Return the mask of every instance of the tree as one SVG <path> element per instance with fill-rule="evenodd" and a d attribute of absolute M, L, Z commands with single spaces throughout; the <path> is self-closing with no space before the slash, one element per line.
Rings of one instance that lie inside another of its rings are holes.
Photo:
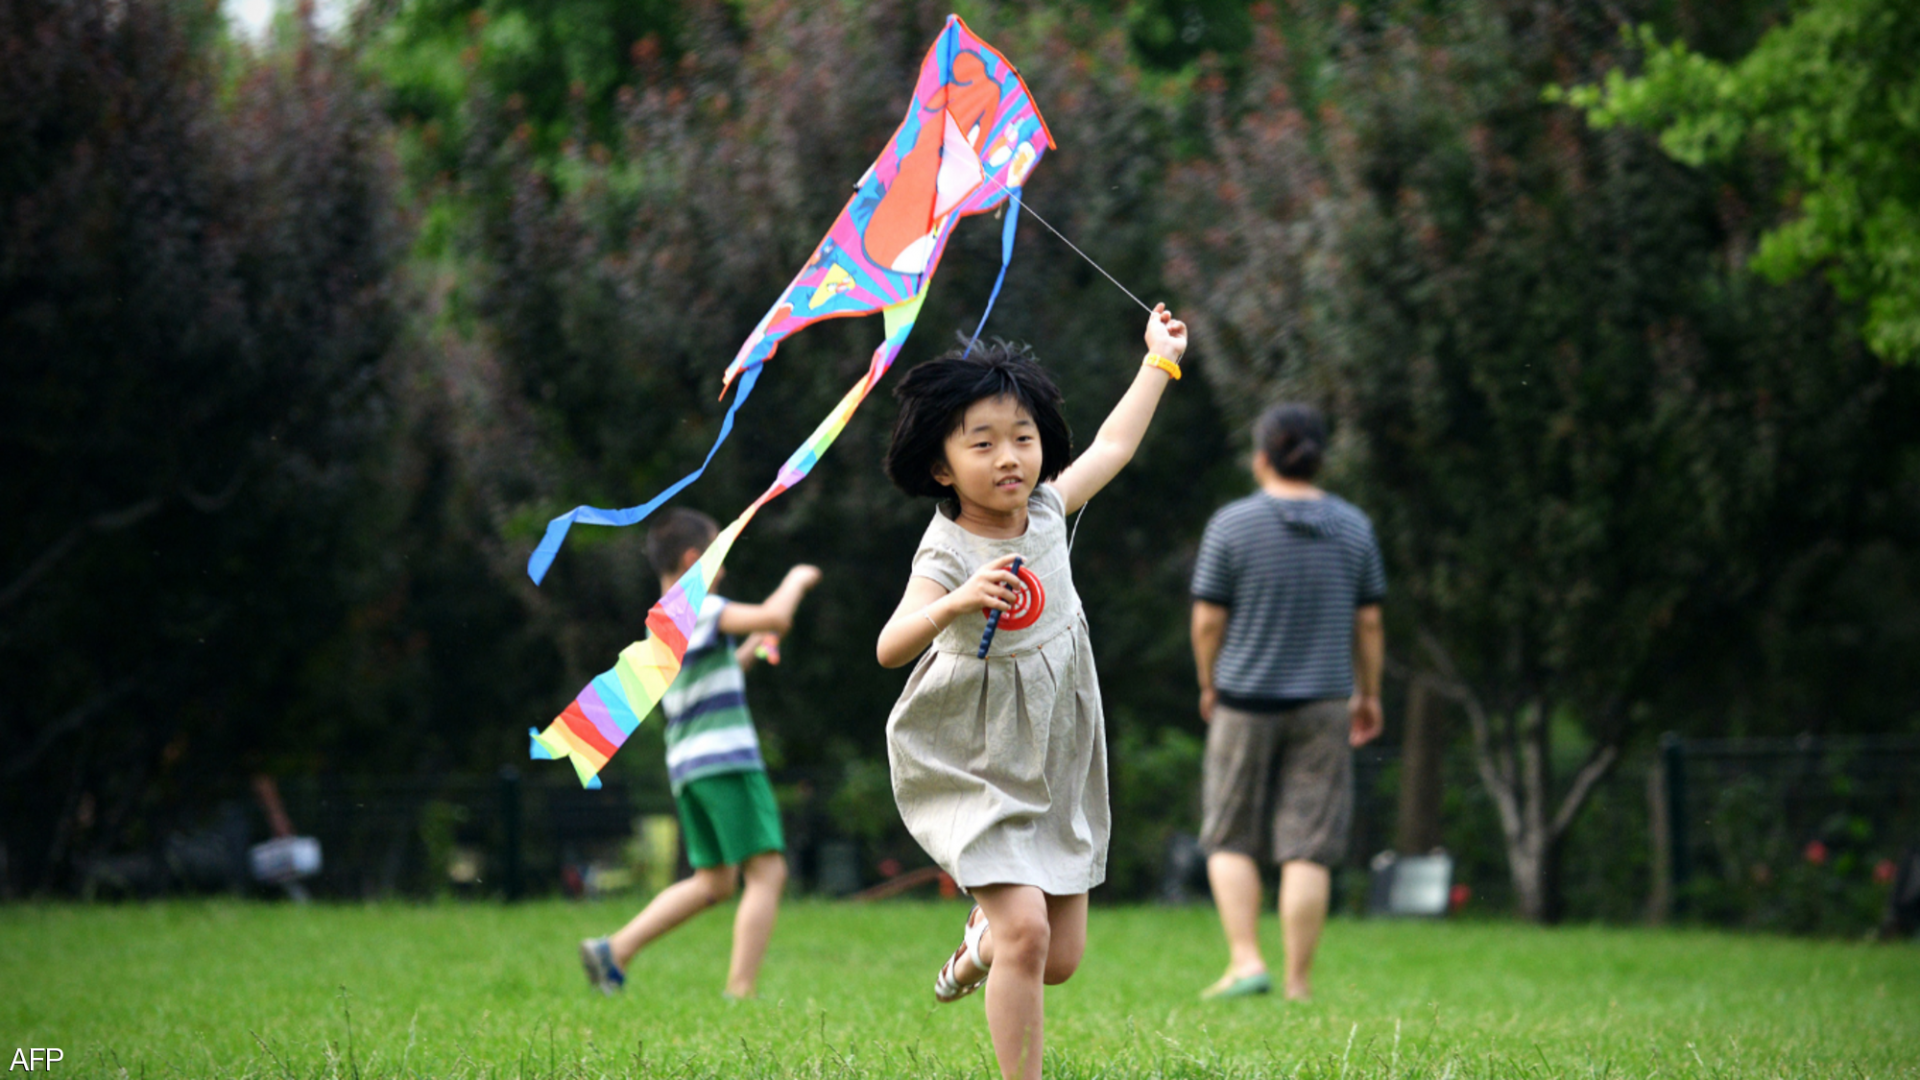
<path fill-rule="evenodd" d="M 0 320 L 7 393 L 0 397 L 0 467 L 9 478 L 9 526 L 0 542 L 0 677 L 9 689 L 0 711 L 14 737 L 0 768 L 0 816 L 14 869 L 39 888 L 59 883 L 90 852 L 156 843 L 181 805 L 207 805 L 239 771 L 320 746 L 365 715 L 299 725 L 313 648 L 386 584 L 371 533 L 391 504 L 379 497 L 388 478 L 372 455 L 388 435 L 378 375 L 399 326 L 390 279 L 406 237 L 389 199 L 391 178 L 374 104 L 335 50 L 306 34 L 266 58 L 226 50 L 217 10 L 202 4 L 0 1 Z"/>
<path fill-rule="evenodd" d="M 1641 25 L 1628 37 L 1643 53 L 1637 76 L 1615 67 L 1600 82 L 1565 93 L 1599 127 L 1624 125 L 1658 133 L 1663 149 L 1693 167 L 1736 162 L 1755 150 L 1782 161 L 1786 175 L 1776 195 L 1792 214 L 1761 237 L 1751 265 L 1776 282 L 1821 269 L 1842 296 L 1865 305 L 1864 336 L 1870 348 L 1892 362 L 1920 362 L 1920 159 L 1920 71 L 1912 60 L 1920 51 L 1920 20 L 1903 0 L 1804 0 L 1790 19 L 1769 31 L 1749 53 L 1732 62 L 1718 60 L 1679 40 L 1664 42 L 1656 27 Z"/>
<path fill-rule="evenodd" d="M 519 95 L 532 135 L 544 153 L 553 154 L 584 125 L 593 141 L 613 141 L 616 93 L 629 80 L 635 61 L 649 57 L 678 58 L 676 5 L 666 0 L 564 0 L 532 3 L 521 0 L 385 0 L 364 9 L 362 58 L 380 77 L 390 113 L 399 125 L 414 180 L 430 191 L 437 173 L 460 173 L 470 118 L 464 108 L 477 80 L 503 95 Z"/>
<path fill-rule="evenodd" d="M 1357 9 L 1309 3 L 1262 15 L 1248 87 L 1239 107 L 1219 84 L 1214 158 L 1190 168 L 1182 184 L 1192 219 L 1209 222 L 1171 245 L 1169 276 L 1187 291 L 1217 298 L 1196 316 L 1196 339 L 1221 343 L 1208 370 L 1226 412 L 1241 420 L 1280 395 L 1318 399 L 1340 420 L 1331 479 L 1375 515 L 1396 583 L 1388 611 L 1404 656 L 1465 709 L 1481 778 L 1498 809 L 1519 909 L 1531 919 L 1558 917 L 1558 852 L 1592 789 L 1692 674 L 1688 651 L 1728 631 L 1712 615 L 1749 603 L 1782 556 L 1767 529 L 1797 493 L 1807 447 L 1823 446 L 1841 489 L 1895 420 L 1882 403 L 1909 392 L 1847 339 L 1820 287 L 1758 284 L 1732 268 L 1755 227 L 1742 191 L 1710 185 L 1632 131 L 1585 131 L 1568 110 L 1541 101 L 1542 86 L 1613 63 L 1603 13 L 1586 5 L 1491 2 L 1432 11 L 1418 2 Z"/>

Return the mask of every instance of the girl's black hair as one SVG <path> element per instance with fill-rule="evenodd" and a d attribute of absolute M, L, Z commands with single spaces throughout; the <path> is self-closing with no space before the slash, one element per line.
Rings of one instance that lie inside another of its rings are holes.
<path fill-rule="evenodd" d="M 1315 477 L 1321 466 L 1327 440 L 1324 422 L 1318 410 L 1307 404 L 1285 403 L 1269 408 L 1256 422 L 1254 434 L 1256 447 L 1264 453 L 1270 466 L 1284 478 L 1309 482 Z"/>
<path fill-rule="evenodd" d="M 1041 481 L 1054 480 L 1071 460 L 1071 433 L 1062 413 L 1062 395 L 1026 345 L 997 339 L 978 341 L 968 355 L 965 335 L 959 335 L 961 344 L 940 357 L 917 366 L 895 387 L 894 396 L 901 406 L 885 461 L 886 476 L 899 488 L 912 496 L 952 497 L 953 489 L 933 479 L 933 465 L 944 460 L 946 438 L 962 424 L 966 410 L 980 400 L 1011 395 L 1036 424 L 1042 450 Z"/>

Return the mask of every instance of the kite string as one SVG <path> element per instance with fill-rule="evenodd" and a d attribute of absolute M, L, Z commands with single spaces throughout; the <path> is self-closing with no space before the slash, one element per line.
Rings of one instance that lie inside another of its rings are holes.
<path fill-rule="evenodd" d="M 1152 315 L 1153 309 L 1134 294 L 1099 264 L 1022 200 L 1016 199 L 1014 201 L 1019 210 L 1023 210 L 1037 221 L 1106 278 L 1145 311 Z M 1014 194 L 992 177 L 982 174 L 985 180 L 1009 195 Z"/>

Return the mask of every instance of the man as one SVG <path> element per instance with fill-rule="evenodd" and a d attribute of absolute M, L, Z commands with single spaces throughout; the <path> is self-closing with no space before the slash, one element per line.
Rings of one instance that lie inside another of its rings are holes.
<path fill-rule="evenodd" d="M 1262 888 L 1256 859 L 1267 855 L 1282 867 L 1279 906 L 1285 952 L 1285 993 L 1295 1001 L 1310 997 L 1310 969 L 1329 906 L 1330 865 L 1342 857 L 1347 843 L 1353 800 L 1351 749 L 1374 739 L 1384 726 L 1379 695 L 1384 646 L 1380 607 L 1386 587 L 1382 558 L 1367 515 L 1314 485 L 1326 442 L 1324 424 L 1314 408 L 1290 403 L 1272 408 L 1256 423 L 1252 470 L 1261 490 L 1218 511 L 1204 533 L 1193 577 L 1192 639 L 1200 689 L 1200 714 L 1208 723 L 1201 844 L 1208 855 L 1208 876 L 1231 954 L 1227 971 L 1201 995 L 1215 999 L 1265 993 L 1273 987 L 1256 935 Z"/>

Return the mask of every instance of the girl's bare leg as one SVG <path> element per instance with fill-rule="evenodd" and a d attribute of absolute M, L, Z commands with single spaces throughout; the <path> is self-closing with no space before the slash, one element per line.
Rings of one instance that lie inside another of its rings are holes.
<path fill-rule="evenodd" d="M 1004 1080 L 1039 1080 L 1044 1042 L 1044 986 L 1065 982 L 1077 969 L 1085 950 L 1087 902 L 1086 894 L 1052 897 L 1031 886 L 999 885 L 972 889 L 990 924 L 980 943 L 981 959 L 989 965 L 985 1005 L 990 1033 Z M 957 975 L 964 980 L 977 974 L 970 964 Z"/>
<path fill-rule="evenodd" d="M 1045 985 L 1058 985 L 1068 980 L 1077 970 L 1085 951 L 1088 903 L 1086 893 L 1067 896 L 1046 896 L 1051 930 L 1050 945 L 1044 979 Z"/>
<path fill-rule="evenodd" d="M 983 958 L 991 965 L 986 985 L 985 1013 L 1003 1080 L 1040 1080 L 1044 1035 L 1043 1010 L 1043 981 L 1051 948 L 1051 930 L 1045 894 L 1035 886 L 995 885 L 972 890 L 989 919 L 991 946 L 982 945 Z"/>
<path fill-rule="evenodd" d="M 625 970 L 632 959 L 643 947 L 705 909 L 733 896 L 738 874 L 736 866 L 696 868 L 693 875 L 660 892 L 627 924 L 608 939 L 617 966 Z"/>
<path fill-rule="evenodd" d="M 743 865 L 744 886 L 734 925 L 732 956 L 726 991 L 737 998 L 749 998 L 755 995 L 758 973 L 774 927 L 779 902 L 788 874 L 786 860 L 781 852 L 763 852 L 747 859 Z"/>

